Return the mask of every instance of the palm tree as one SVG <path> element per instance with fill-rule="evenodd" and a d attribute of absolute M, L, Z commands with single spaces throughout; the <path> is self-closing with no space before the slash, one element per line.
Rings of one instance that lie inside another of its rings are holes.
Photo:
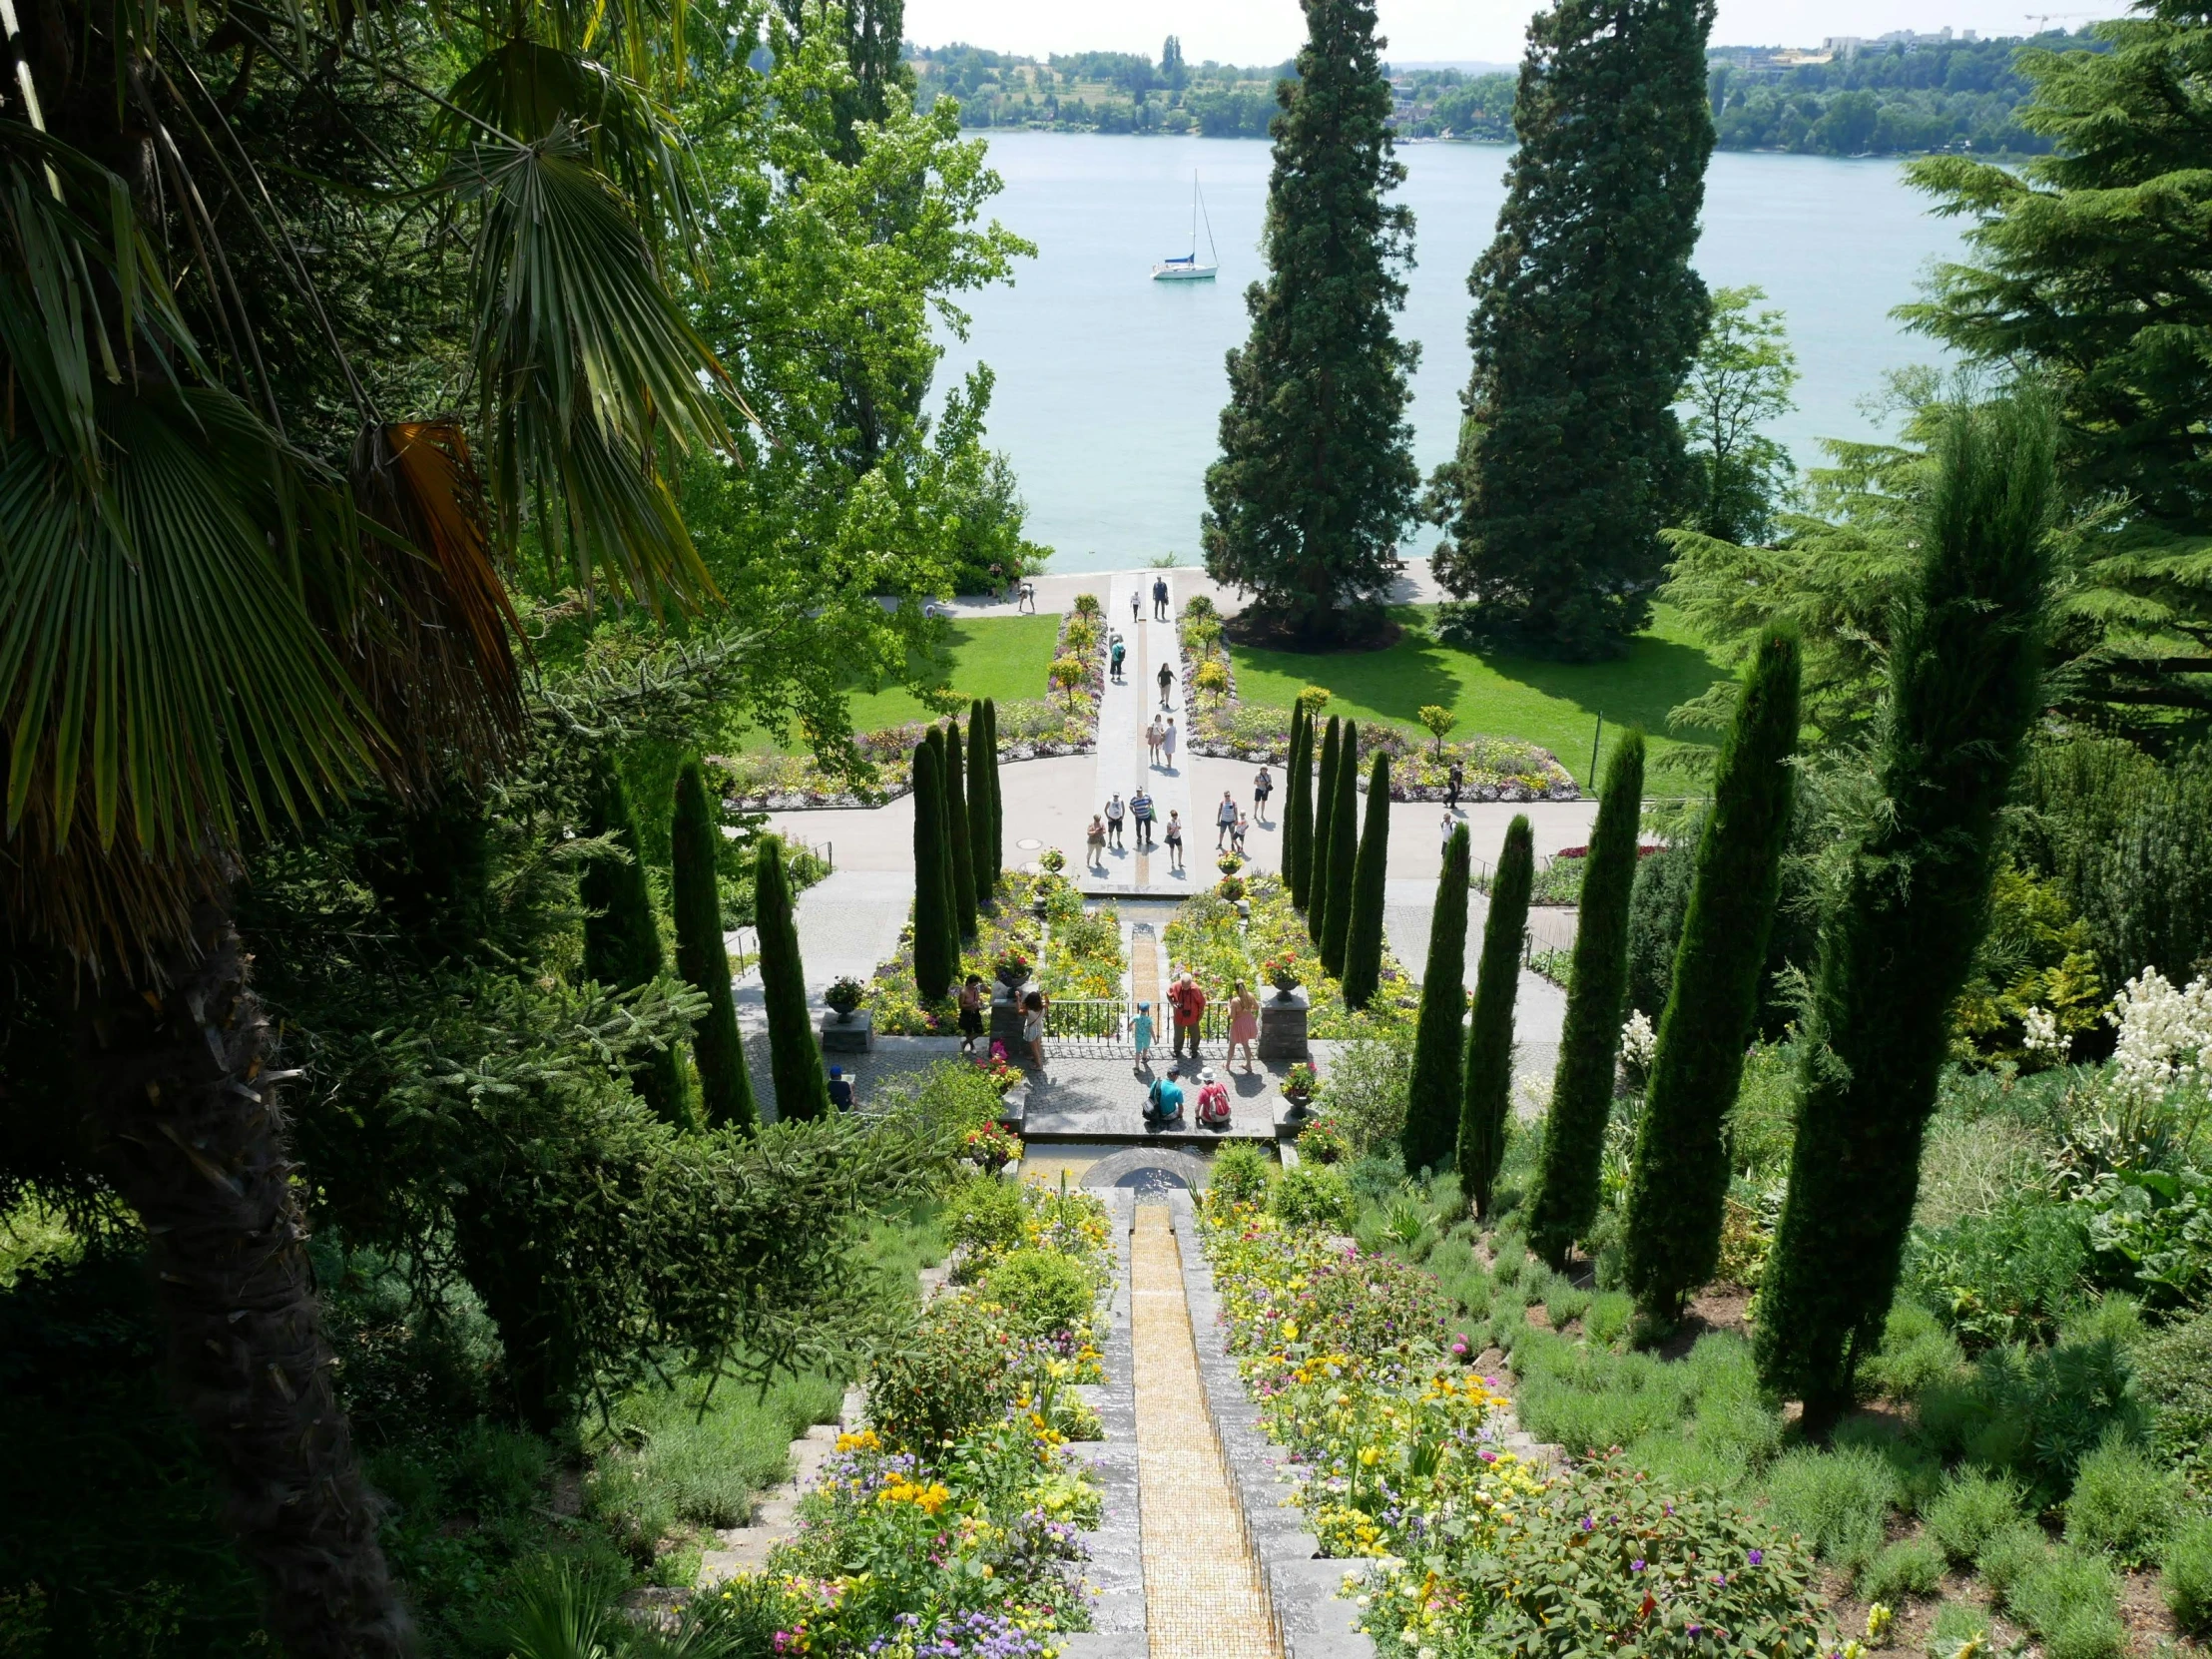
<path fill-rule="evenodd" d="M 680 140 L 661 98 L 685 60 L 680 7 L 642 0 L 604 11 L 529 0 L 488 7 L 189 9 L 56 0 L 9 21 L 0 138 L 0 367 L 10 394 L 0 430 L 0 767 L 7 783 L 0 859 L 0 949 L 59 949 L 81 987 L 89 1065 L 84 1104 L 110 1180 L 146 1224 L 181 1398 L 206 1438 L 280 1644 L 295 1655 L 396 1655 L 407 1637 L 330 1378 L 285 1127 L 282 1067 L 231 915 L 239 849 L 370 785 L 412 803 L 501 762 L 521 733 L 506 580 L 526 543 L 589 595 L 602 587 L 655 608 L 709 592 L 668 485 L 678 454 L 722 442 L 734 389 L 679 307 L 669 251 L 699 242 Z M 449 361 L 465 387 L 449 399 L 430 390 Z M 377 262 L 404 243 L 415 264 L 395 276 Z"/>

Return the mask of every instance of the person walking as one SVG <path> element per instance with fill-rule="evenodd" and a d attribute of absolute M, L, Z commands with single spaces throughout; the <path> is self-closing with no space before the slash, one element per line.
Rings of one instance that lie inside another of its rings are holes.
<path fill-rule="evenodd" d="M 1124 683 L 1124 668 L 1126 653 L 1126 645 L 1122 636 L 1117 632 L 1112 637 L 1110 648 L 1110 677 L 1114 683 Z"/>
<path fill-rule="evenodd" d="M 1087 829 L 1087 862 L 1089 867 L 1100 870 L 1103 866 L 1106 841 L 1105 823 L 1101 815 L 1094 814 Z"/>
<path fill-rule="evenodd" d="M 1217 851 L 1224 847 L 1237 821 L 1239 813 L 1231 791 L 1225 790 L 1217 810 Z"/>
<path fill-rule="evenodd" d="M 1025 606 L 1030 614 L 1036 614 L 1035 593 L 1033 584 L 1026 579 L 1020 583 L 1017 604 L 1017 615 Z"/>
<path fill-rule="evenodd" d="M 1154 1022 L 1149 1001 L 1138 1001 L 1136 1011 L 1128 1025 L 1135 1054 L 1135 1074 L 1140 1077 L 1150 1076 L 1149 1050 L 1153 1046 L 1155 1035 Z"/>
<path fill-rule="evenodd" d="M 1126 809 L 1120 795 L 1116 791 L 1105 808 L 1106 825 L 1111 846 L 1115 849 L 1123 849 L 1123 833 Z"/>
<path fill-rule="evenodd" d="M 980 976 L 970 973 L 957 993 L 958 1019 L 962 1052 L 972 1054 L 975 1044 L 983 1035 L 984 988 Z"/>
<path fill-rule="evenodd" d="M 1274 787 L 1270 770 L 1263 765 L 1255 778 L 1253 787 L 1254 799 L 1254 819 L 1264 825 L 1266 809 Z"/>
<path fill-rule="evenodd" d="M 1130 602 L 1132 618 L 1132 627 L 1136 626 L 1140 620 L 1140 594 L 1133 588 L 1130 595 Z"/>
<path fill-rule="evenodd" d="M 1234 981 L 1230 1012 L 1229 1054 L 1226 1065 L 1233 1066 L 1238 1048 L 1243 1046 L 1248 1074 L 1258 1071 L 1254 1048 L 1259 1028 L 1259 1003 L 1257 997 L 1242 980 Z"/>
<path fill-rule="evenodd" d="M 1171 810 L 1165 829 L 1165 840 L 1170 858 L 1172 871 L 1180 872 L 1183 868 L 1184 850 L 1183 828 L 1177 810 Z"/>
<path fill-rule="evenodd" d="M 1441 817 L 1439 831 L 1442 846 L 1448 854 L 1448 847 L 1457 829 L 1457 822 L 1448 807 Z"/>
<path fill-rule="evenodd" d="M 1447 810 L 1456 810 L 1464 781 L 1463 765 L 1456 758 L 1452 763 L 1447 774 Z"/>
<path fill-rule="evenodd" d="M 1230 830 L 1231 849 L 1242 857 L 1246 852 L 1246 838 L 1250 821 L 1240 812 Z"/>
<path fill-rule="evenodd" d="M 1041 990 L 1032 990 L 1025 996 L 1022 1006 L 1021 1034 L 1032 1063 L 1040 1074 L 1044 1071 L 1045 1062 L 1042 1044 L 1045 1030 L 1046 996 Z"/>
<path fill-rule="evenodd" d="M 1172 1016 L 1172 1061 L 1180 1062 L 1187 1042 L 1191 1060 L 1195 1063 L 1199 1058 L 1201 1024 L 1207 999 L 1203 991 L 1189 971 L 1185 969 L 1177 978 L 1169 993 Z"/>
<path fill-rule="evenodd" d="M 1131 815 L 1135 821 L 1137 844 L 1140 849 L 1149 848 L 1153 843 L 1154 804 L 1147 791 L 1141 786 L 1130 802 Z"/>
<path fill-rule="evenodd" d="M 1163 732 L 1162 722 L 1156 714 L 1147 726 L 1145 735 L 1148 748 L 1148 764 L 1156 768 L 1160 763 L 1160 750 Z"/>
<path fill-rule="evenodd" d="M 1178 732 L 1173 715 L 1166 720 L 1161 740 L 1161 749 L 1166 770 L 1173 772 L 1176 753 L 1179 741 Z"/>
<path fill-rule="evenodd" d="M 1169 619 L 1170 599 L 1169 585 L 1164 577 L 1156 577 L 1152 589 L 1152 595 L 1155 618 L 1164 621 Z"/>
<path fill-rule="evenodd" d="M 1157 678 L 1160 694 L 1160 707 L 1163 711 L 1169 707 L 1172 686 L 1175 676 L 1172 666 L 1163 661 L 1158 672 Z"/>

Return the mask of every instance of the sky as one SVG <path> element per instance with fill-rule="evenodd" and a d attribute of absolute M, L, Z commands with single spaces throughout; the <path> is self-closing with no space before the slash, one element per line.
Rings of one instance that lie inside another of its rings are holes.
<path fill-rule="evenodd" d="M 1253 64 L 1277 63 L 1295 54 L 1305 34 L 1299 0 L 906 0 L 904 35 L 910 42 L 936 46 L 954 41 L 1036 57 L 1082 50 L 1139 51 L 1156 58 L 1166 34 L 1179 35 L 1187 59 Z M 2126 10 L 2120 0 L 1945 0 L 1936 8 L 1922 0 L 1720 0 L 1714 44 L 1816 46 L 1828 35 L 1875 36 L 1895 29 L 1973 29 L 1984 35 L 2022 35 L 2043 27 L 2025 7 L 2039 5 L 2063 8 L 2053 23 L 2066 29 Z M 1391 61 L 1482 61 L 1506 64 L 1519 58 L 1530 0 L 1380 0 L 1380 14 Z"/>

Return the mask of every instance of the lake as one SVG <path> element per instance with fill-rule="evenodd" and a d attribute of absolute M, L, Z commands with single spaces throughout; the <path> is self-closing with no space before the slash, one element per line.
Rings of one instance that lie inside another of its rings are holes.
<path fill-rule="evenodd" d="M 993 215 L 1039 248 L 1036 260 L 1018 262 L 1014 283 L 964 297 L 973 321 L 967 343 L 950 340 L 939 387 L 980 359 L 996 371 L 990 441 L 1010 455 L 1028 504 L 1030 535 L 1056 549 L 1054 570 L 1126 569 L 1171 551 L 1195 565 L 1205 469 L 1216 453 L 1217 416 L 1225 394 L 1224 353 L 1247 334 L 1244 288 L 1263 274 L 1258 248 L 1272 151 L 1258 141 L 1009 132 L 989 136 L 991 162 L 1006 182 Z M 1803 465 L 1818 460 L 1817 438 L 1881 436 L 1858 403 L 1881 390 L 1885 370 L 1938 357 L 1932 342 L 1907 332 L 1887 313 L 1912 297 L 1930 262 L 1957 256 L 1957 225 L 1931 216 L 1895 161 L 1717 153 L 1711 165 L 1697 266 L 1711 286 L 1759 283 L 1785 312 L 1802 371 L 1796 410 L 1772 429 Z M 1416 457 L 1423 471 L 1452 455 L 1468 367 L 1466 276 L 1492 237 L 1508 151 L 1504 146 L 1420 143 L 1399 150 L 1409 175 L 1400 197 L 1415 213 L 1415 261 L 1399 331 L 1422 346 L 1412 405 Z M 1148 279 L 1153 262 L 1188 251 L 1193 170 L 1202 180 L 1222 272 L 1215 282 L 1162 283 Z M 1435 532 L 1422 527 L 1413 542 L 1425 551 Z"/>

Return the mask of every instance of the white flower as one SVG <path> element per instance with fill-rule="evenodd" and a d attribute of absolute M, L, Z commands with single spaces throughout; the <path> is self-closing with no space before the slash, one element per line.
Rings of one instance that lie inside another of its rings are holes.
<path fill-rule="evenodd" d="M 1632 1010 L 1622 1027 L 1620 1042 L 1622 1058 L 1632 1068 L 1647 1068 L 1654 1057 L 1656 1046 L 1656 1032 L 1651 1020 L 1640 1010 Z"/>
<path fill-rule="evenodd" d="M 2154 968 L 2147 968 L 2125 984 L 2105 1018 L 2119 1030 L 2112 1071 L 2120 1090 L 2141 1098 L 2155 1097 L 2178 1084 L 2192 1084 L 2212 1079 L 2212 983 L 2201 976 L 2179 991 Z"/>
<path fill-rule="evenodd" d="M 2059 1033 L 2054 1011 L 2039 1005 L 2031 1005 L 2022 1015 L 2024 1048 L 2031 1052 L 2046 1053 L 2062 1058 L 2070 1047 L 2070 1038 Z"/>

